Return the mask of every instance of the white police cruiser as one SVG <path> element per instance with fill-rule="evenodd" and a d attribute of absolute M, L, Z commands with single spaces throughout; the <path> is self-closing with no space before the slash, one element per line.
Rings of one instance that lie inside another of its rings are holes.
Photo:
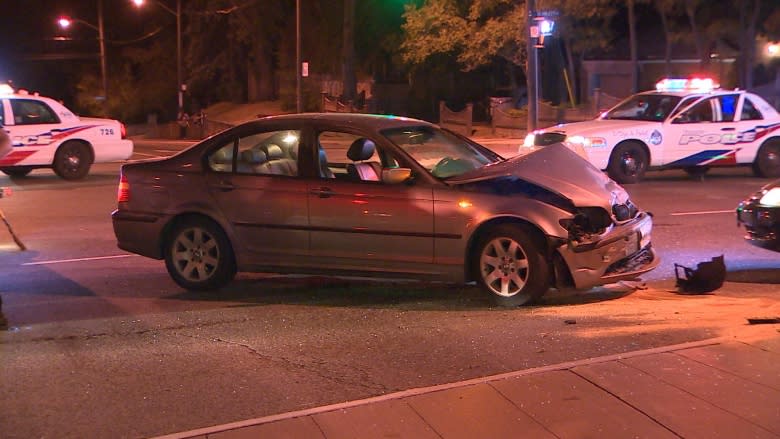
<path fill-rule="evenodd" d="M 0 171 L 15 177 L 25 176 L 35 168 L 52 168 L 57 175 L 68 180 L 77 180 L 85 177 L 93 163 L 107 162 L 129 159 L 133 152 L 133 142 L 127 139 L 125 126 L 117 120 L 79 117 L 55 100 L 22 91 L 15 91 L 4 83 L 0 88 L 0 125 L 11 138 L 12 151 L 0 159 Z"/>
<path fill-rule="evenodd" d="M 657 90 L 634 94 L 592 121 L 563 124 L 530 133 L 520 150 L 562 142 L 580 154 L 619 183 L 634 183 L 640 181 L 648 169 L 680 168 L 692 175 L 702 175 L 712 167 L 742 165 L 751 166 L 755 174 L 762 177 L 780 177 L 780 114 L 762 98 L 746 91 L 718 89 L 713 80 L 706 78 L 686 79 L 664 79 L 656 85 Z"/>

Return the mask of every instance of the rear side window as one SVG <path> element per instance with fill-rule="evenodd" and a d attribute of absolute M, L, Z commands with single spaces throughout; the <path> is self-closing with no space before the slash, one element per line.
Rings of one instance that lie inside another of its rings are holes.
<path fill-rule="evenodd" d="M 46 104 L 40 101 L 28 99 L 11 99 L 10 101 L 13 113 L 15 125 L 55 124 L 61 122 L 53 110 Z"/>
<path fill-rule="evenodd" d="M 245 174 L 263 174 L 293 176 L 298 176 L 298 151 L 300 132 L 295 130 L 285 130 L 255 133 L 231 140 L 208 155 L 208 165 L 211 170 L 218 172 L 233 172 Z"/>
<path fill-rule="evenodd" d="M 762 120 L 763 117 L 759 110 L 755 107 L 749 98 L 746 98 L 744 101 L 741 114 L 741 120 Z"/>

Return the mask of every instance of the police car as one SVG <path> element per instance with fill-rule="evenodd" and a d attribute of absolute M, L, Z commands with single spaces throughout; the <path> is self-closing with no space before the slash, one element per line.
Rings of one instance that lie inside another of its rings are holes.
<path fill-rule="evenodd" d="M 12 151 L 0 159 L 0 171 L 15 177 L 25 176 L 37 168 L 50 168 L 63 179 L 72 180 L 82 179 L 87 175 L 93 163 L 109 162 L 129 159 L 133 152 L 133 142 L 127 139 L 125 126 L 117 120 L 80 117 L 55 100 L 22 91 L 15 91 L 3 83 L 0 87 L 0 125 L 11 138 Z"/>
<path fill-rule="evenodd" d="M 721 90 L 710 78 L 691 78 L 687 79 L 665 79 L 656 84 L 656 90 L 633 95 L 591 121 L 563 124 L 530 133 L 519 151 L 562 142 L 580 154 L 619 183 L 635 183 L 640 181 L 648 169 L 680 168 L 692 175 L 702 175 L 713 167 L 742 165 L 751 166 L 755 175 L 763 177 L 780 177 L 780 114 L 760 96 L 741 90 Z"/>

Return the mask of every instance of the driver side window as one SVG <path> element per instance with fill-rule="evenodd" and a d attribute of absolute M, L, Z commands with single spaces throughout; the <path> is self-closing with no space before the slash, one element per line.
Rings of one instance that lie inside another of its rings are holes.
<path fill-rule="evenodd" d="M 320 178 L 333 178 L 347 181 L 366 182 L 383 182 L 383 170 L 399 167 L 398 162 L 393 156 L 379 147 L 372 139 L 352 133 L 332 131 L 323 131 L 317 135 Z"/>

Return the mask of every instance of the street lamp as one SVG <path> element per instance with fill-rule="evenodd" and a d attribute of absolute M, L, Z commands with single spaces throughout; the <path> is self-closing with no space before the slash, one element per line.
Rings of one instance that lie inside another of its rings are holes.
<path fill-rule="evenodd" d="M 86 21 L 75 18 L 62 16 L 57 20 L 59 25 L 64 29 L 68 28 L 74 21 L 85 25 L 97 31 L 99 36 L 100 55 L 103 97 L 104 112 L 107 114 L 108 104 L 108 82 L 106 62 L 105 42 L 103 20 L 103 7 L 102 0 L 98 0 L 98 25 L 96 26 Z"/>
<path fill-rule="evenodd" d="M 183 92 L 185 86 L 182 81 L 182 49 L 181 16 L 181 0 L 177 0 L 176 9 L 175 11 L 159 0 L 155 2 L 163 9 L 176 17 L 177 37 L 177 81 L 178 103 L 178 115 L 183 115 Z M 144 6 L 145 0 L 132 0 L 137 7 Z"/>

